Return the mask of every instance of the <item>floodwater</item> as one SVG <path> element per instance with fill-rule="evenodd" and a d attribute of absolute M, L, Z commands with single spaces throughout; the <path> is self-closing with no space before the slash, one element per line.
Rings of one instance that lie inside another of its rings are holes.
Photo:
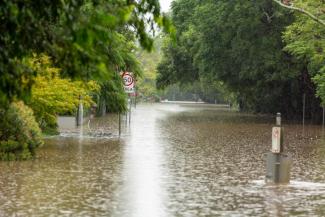
<path fill-rule="evenodd" d="M 300 125 L 284 123 L 286 151 L 293 155 L 292 181 L 289 185 L 277 186 L 266 186 L 263 181 L 265 173 L 265 155 L 271 146 L 271 128 L 274 122 L 273 117 L 242 114 L 213 106 L 199 105 L 174 105 L 152 104 L 137 106 L 132 112 L 131 123 L 128 127 L 124 116 L 121 138 L 118 138 L 117 116 L 113 115 L 91 121 L 84 126 L 82 135 L 74 130 L 66 130 L 59 136 L 46 139 L 46 144 L 40 149 L 36 160 L 24 162 L 0 162 L 0 216 L 114 216 L 118 217 L 225 216 L 325 216 L 325 143 L 322 137 L 324 132 L 321 126 L 307 126 L 303 129 Z"/>

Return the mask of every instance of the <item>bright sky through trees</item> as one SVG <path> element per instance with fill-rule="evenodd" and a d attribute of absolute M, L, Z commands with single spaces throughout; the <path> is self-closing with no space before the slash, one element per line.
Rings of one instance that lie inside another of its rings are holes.
<path fill-rule="evenodd" d="M 165 12 L 169 11 L 171 2 L 173 1 L 171 0 L 160 0 L 161 8 L 163 12 Z"/>

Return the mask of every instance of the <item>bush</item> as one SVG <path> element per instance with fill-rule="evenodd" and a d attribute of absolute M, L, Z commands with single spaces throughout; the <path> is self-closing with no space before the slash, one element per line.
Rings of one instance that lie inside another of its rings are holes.
<path fill-rule="evenodd" d="M 0 118 L 0 160 L 24 160 L 32 158 L 35 154 L 35 149 L 43 144 L 41 131 L 34 117 L 33 111 L 27 106 L 23 102 L 19 101 L 20 102 L 14 102 L 10 104 L 9 108 L 1 112 L 2 114 Z"/>
<path fill-rule="evenodd" d="M 37 72 L 37 76 L 35 78 L 31 93 L 31 98 L 28 105 L 33 109 L 37 121 L 43 132 L 43 133 L 52 135 L 54 134 L 58 134 L 57 115 L 68 114 L 74 114 L 79 104 L 79 96 L 83 96 L 83 103 L 85 109 L 89 108 L 94 103 L 92 99 L 92 94 L 97 92 L 99 89 L 99 85 L 94 81 L 88 81 L 87 83 L 80 81 L 73 81 L 69 79 L 61 77 L 61 69 L 54 67 L 50 57 L 43 54 L 41 55 L 35 55 L 25 60 L 27 65 Z"/>

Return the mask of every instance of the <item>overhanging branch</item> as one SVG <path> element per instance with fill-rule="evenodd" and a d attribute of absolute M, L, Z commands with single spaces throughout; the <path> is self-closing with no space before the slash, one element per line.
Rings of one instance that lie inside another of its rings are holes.
<path fill-rule="evenodd" d="M 325 25 L 325 21 L 316 17 L 316 16 L 309 12 L 303 9 L 296 7 L 288 5 L 287 5 L 283 3 L 279 0 L 272 0 L 281 6 L 288 9 L 292 10 L 297 11 L 304 14 L 308 16 L 315 21 L 323 25 L 324 27 Z"/>

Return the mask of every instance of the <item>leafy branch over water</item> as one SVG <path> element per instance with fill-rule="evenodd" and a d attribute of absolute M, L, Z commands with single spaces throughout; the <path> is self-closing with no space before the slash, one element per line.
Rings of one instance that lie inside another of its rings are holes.
<path fill-rule="evenodd" d="M 298 7 L 293 6 L 293 3 L 290 3 L 290 1 L 286 1 L 289 3 L 287 4 L 283 3 L 283 1 L 277 0 L 272 0 L 281 6 L 288 9 L 292 10 L 297 11 L 306 15 L 315 21 L 323 25 L 324 27 L 325 25 L 325 21 L 321 19 L 315 15 L 308 11 Z M 324 7 L 323 9 L 324 11 L 321 12 L 325 13 L 325 9 Z"/>

